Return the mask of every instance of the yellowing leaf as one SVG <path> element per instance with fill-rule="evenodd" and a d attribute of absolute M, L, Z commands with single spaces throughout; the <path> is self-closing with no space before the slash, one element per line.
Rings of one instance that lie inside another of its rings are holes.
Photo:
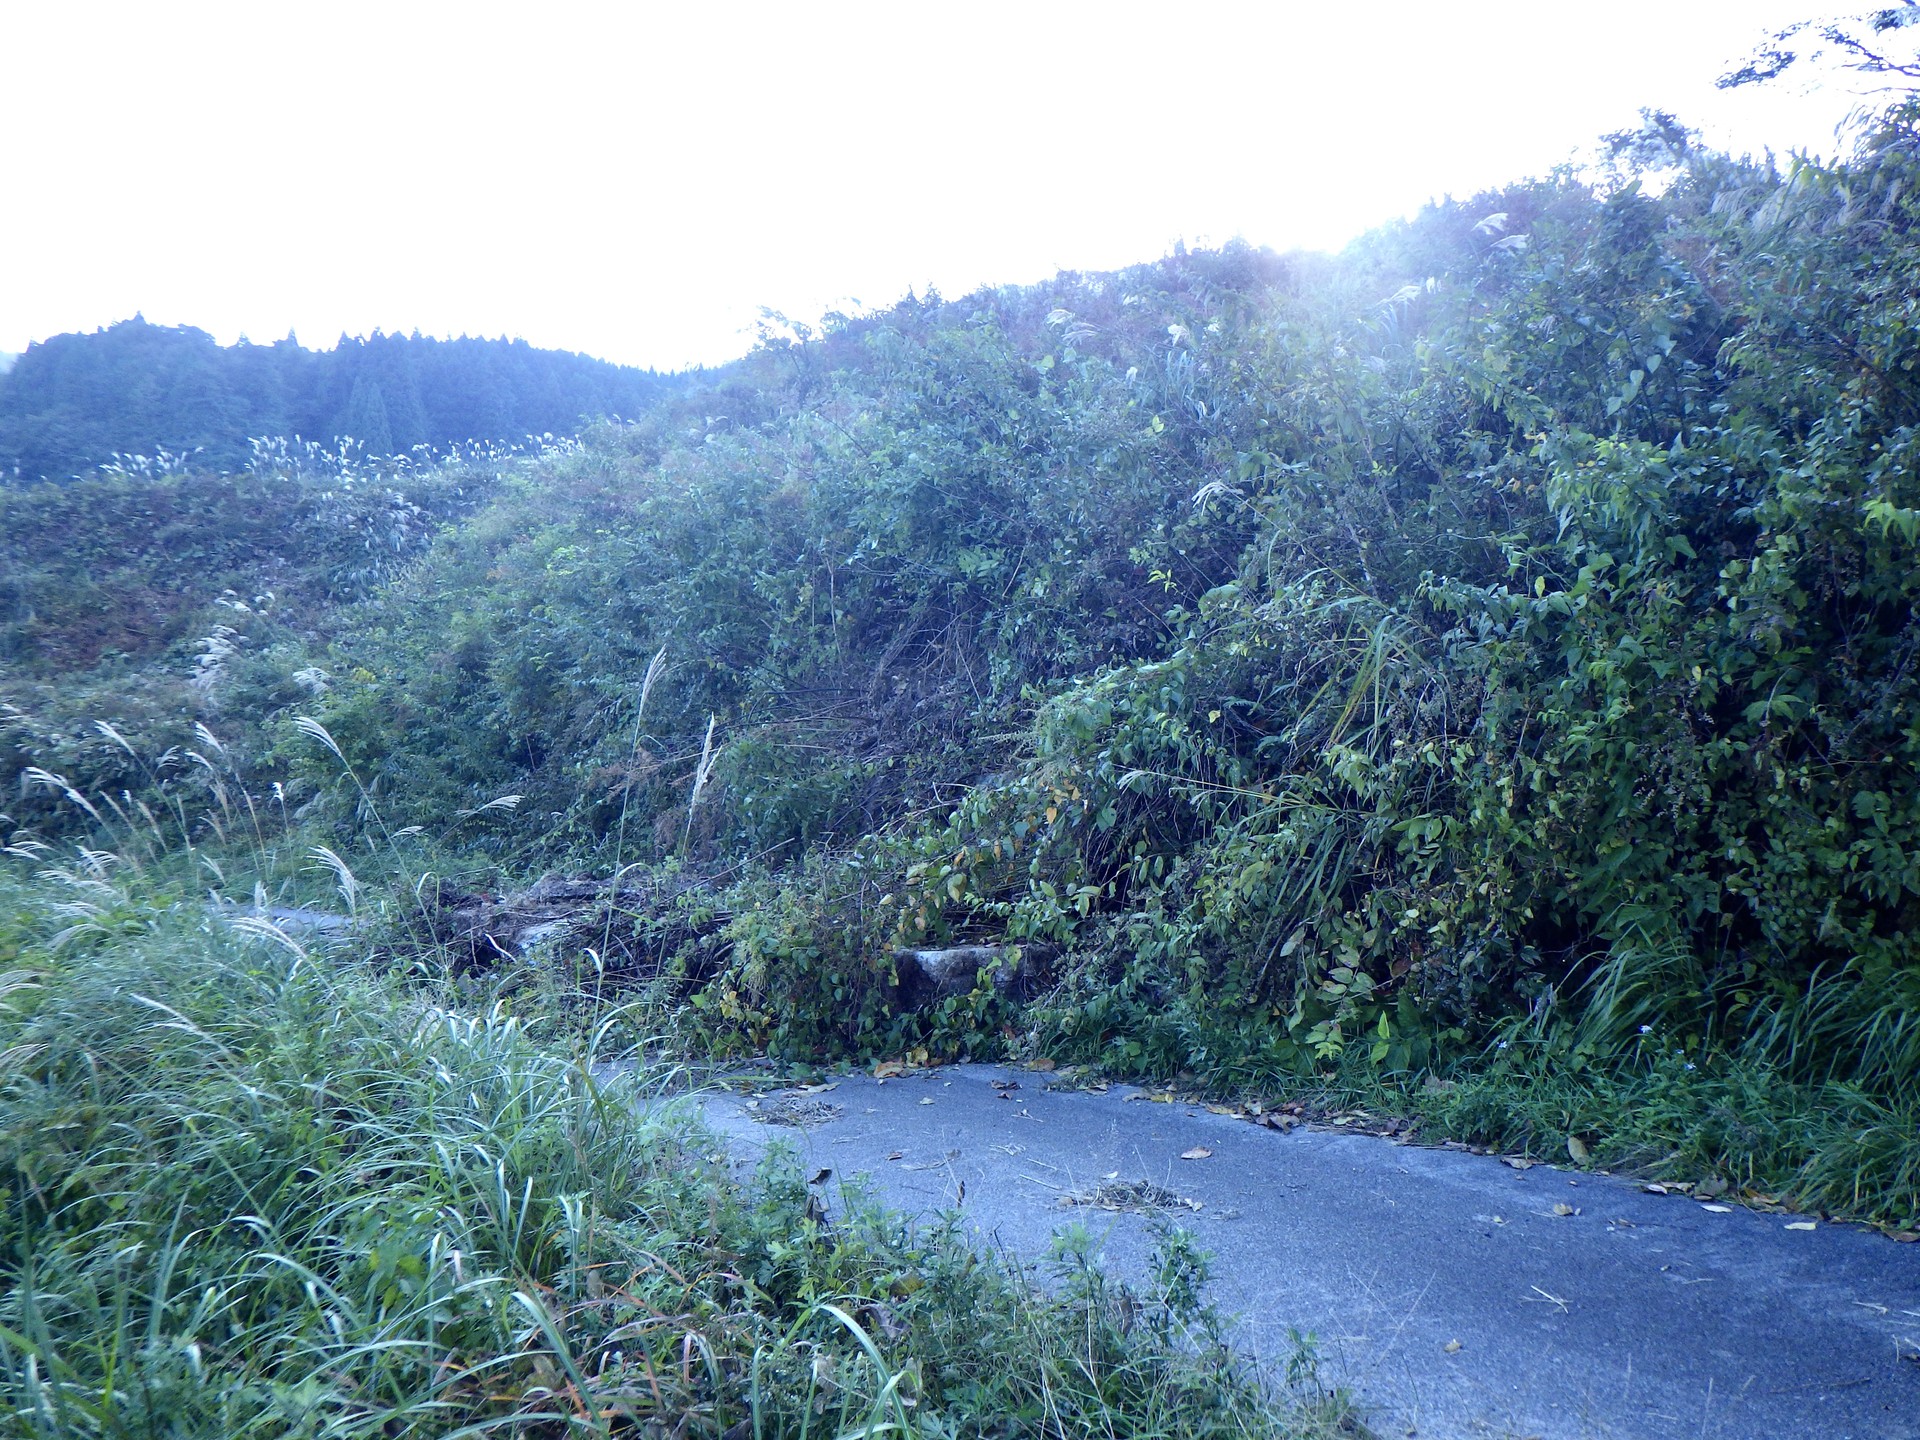
<path fill-rule="evenodd" d="M 1802 1222 L 1792 1222 L 1785 1225 L 1784 1229 L 1796 1231 L 1813 1231 L 1817 1229 L 1817 1222 L 1806 1221 Z"/>
<path fill-rule="evenodd" d="M 1574 1162 L 1583 1164 L 1589 1159 L 1589 1150 L 1585 1143 L 1577 1136 L 1569 1136 L 1566 1143 L 1569 1155 Z"/>

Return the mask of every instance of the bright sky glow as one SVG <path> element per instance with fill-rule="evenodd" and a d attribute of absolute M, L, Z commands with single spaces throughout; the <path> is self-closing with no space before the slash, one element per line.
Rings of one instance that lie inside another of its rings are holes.
<path fill-rule="evenodd" d="M 945 294 L 1156 258 L 1178 240 L 1331 248 L 1430 199 L 1546 172 L 1654 105 L 1741 151 L 1835 150 L 1834 127 L 1858 99 L 1793 87 L 1718 93 L 1711 83 L 1765 33 L 1820 8 L 1791 0 L 1503 0 L 1140 4 L 901 0 L 884 3 L 427 3 L 423 0 L 96 4 L 80 0 L 0 0 L 0 351 L 132 316 L 268 341 L 295 329 L 310 346 L 373 329 L 499 335 L 663 369 L 728 359 L 748 349 L 761 305 L 809 319 L 828 309 L 884 305 L 933 283 Z"/>

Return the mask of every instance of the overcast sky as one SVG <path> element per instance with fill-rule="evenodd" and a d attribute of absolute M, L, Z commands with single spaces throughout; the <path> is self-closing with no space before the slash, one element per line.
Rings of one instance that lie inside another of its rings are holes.
<path fill-rule="evenodd" d="M 81 0 L 0 0 L 0 351 L 133 315 L 266 341 L 295 330 L 309 346 L 374 329 L 515 336 L 661 369 L 724 360 L 747 349 L 762 305 L 803 319 L 936 285 L 943 293 L 1155 258 L 1178 240 L 1329 248 L 1428 201 L 1551 170 L 1652 105 L 1670 110 L 1728 148 L 1834 151 L 1834 125 L 1856 101 L 1831 90 L 1716 91 L 1711 82 L 1767 30 L 1819 9 L 1817 0 L 1407 0 L 1155 4 L 897 0 L 876 4 L 558 3 L 85 3 Z"/>

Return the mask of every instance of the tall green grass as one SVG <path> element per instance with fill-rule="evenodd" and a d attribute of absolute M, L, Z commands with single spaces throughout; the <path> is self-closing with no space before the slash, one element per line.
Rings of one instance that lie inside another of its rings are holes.
<path fill-rule="evenodd" d="M 1659 1180 L 1726 1181 L 1735 1197 L 1750 1196 L 1906 1233 L 1920 1228 L 1920 1104 L 1874 1096 L 1856 1083 L 1796 1080 L 1762 1057 L 1674 1047 L 1654 1033 L 1627 1056 L 1572 1064 L 1566 1051 L 1515 1043 L 1476 1062 L 1452 1067 L 1444 1079 L 1368 1076 L 1354 1066 L 1334 1089 L 1341 1101 L 1381 1107 L 1419 1118 L 1430 1138 L 1450 1137 L 1560 1160 L 1568 1158 L 1568 1139 L 1576 1139 L 1595 1165 Z"/>
<path fill-rule="evenodd" d="M 1508 1024 L 1482 1051 L 1417 1067 L 1387 1068 L 1354 1051 L 1305 1075 L 1289 1055 L 1264 1056 L 1235 1035 L 1202 1030 L 1174 1015 L 1123 1033 L 1144 1034 L 1150 1043 L 1136 1052 L 1059 1024 L 1037 1033 L 1040 1046 L 1053 1056 L 1085 1062 L 1112 1076 L 1158 1080 L 1176 1072 L 1198 1092 L 1228 1097 L 1292 1097 L 1329 1110 L 1362 1110 L 1414 1121 L 1426 1143 L 1454 1140 L 1566 1163 L 1578 1152 L 1597 1168 L 1658 1181 L 1723 1182 L 1730 1195 L 1872 1224 L 1906 1235 L 1920 1230 L 1920 1103 L 1883 1097 L 1845 1079 L 1798 1079 L 1773 1061 L 1763 1046 L 1721 1050 L 1649 1022 L 1618 1049 L 1581 1049 L 1567 1029 L 1537 1022 Z"/>
<path fill-rule="evenodd" d="M 750 1437 L 921 1434 L 1210 1436 L 1303 1434 L 1324 1421 L 1274 1399 L 1227 1357 L 1196 1292 L 1203 1266 L 1176 1234 L 1153 1281 L 1133 1292 L 1115 1284 L 1075 1245 L 1060 1254 L 1061 1283 L 1045 1287 L 973 1254 L 951 1227 L 920 1234 L 854 1198 L 831 1223 L 788 1155 L 741 1179 L 687 1112 L 662 1099 L 665 1072 L 609 1066 L 590 1039 L 563 1052 L 540 1042 L 503 1002 L 461 1014 L 436 991 L 311 953 L 256 922 L 239 929 L 180 895 L 97 894 L 83 925 L 71 924 L 64 880 L 0 874 L 0 1432 L 42 1437 L 350 1437 L 608 1434 Z"/>

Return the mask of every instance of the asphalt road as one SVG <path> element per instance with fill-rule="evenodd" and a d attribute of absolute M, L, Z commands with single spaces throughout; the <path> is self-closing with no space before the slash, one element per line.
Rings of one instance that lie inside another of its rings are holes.
<path fill-rule="evenodd" d="M 782 1139 L 798 1145 L 809 1168 L 831 1167 L 835 1184 L 863 1179 L 889 1205 L 924 1216 L 958 1207 L 983 1240 L 1024 1259 L 1041 1256 L 1056 1229 L 1078 1220 L 1102 1235 L 1110 1264 L 1136 1273 L 1153 1243 L 1149 1217 L 1061 1204 L 1106 1182 L 1145 1181 L 1199 1204 L 1171 1212 L 1214 1256 L 1214 1303 L 1235 1319 L 1234 1340 L 1246 1354 L 1282 1363 L 1293 1352 L 1290 1325 L 1315 1332 L 1326 1376 L 1357 1391 L 1381 1437 L 1539 1437 L 1554 1440 L 1920 1440 L 1920 1249 L 1853 1226 L 1787 1227 L 1806 1219 L 1651 1194 L 1626 1181 L 1541 1165 L 1523 1171 L 1484 1157 L 1308 1126 L 1283 1134 L 1190 1105 L 1156 1103 L 1126 1086 L 1095 1094 L 1049 1087 L 1049 1077 L 1030 1071 L 966 1065 L 881 1080 L 854 1075 L 817 1094 L 706 1095 L 699 1102 L 709 1122 L 745 1154 Z"/>

